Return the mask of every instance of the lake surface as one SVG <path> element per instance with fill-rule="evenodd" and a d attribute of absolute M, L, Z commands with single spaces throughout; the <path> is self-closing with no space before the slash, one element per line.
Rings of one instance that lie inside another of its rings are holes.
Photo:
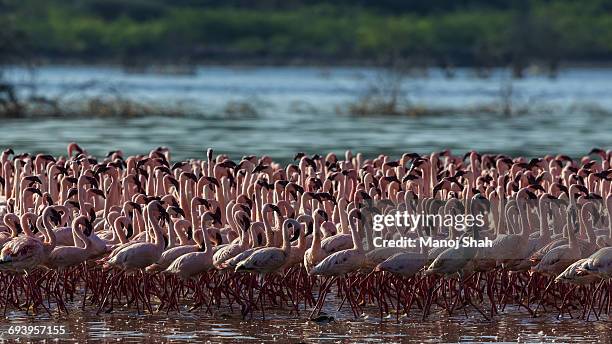
<path fill-rule="evenodd" d="M 180 313 L 139 315 L 135 312 L 118 311 L 117 313 L 96 315 L 94 311 L 88 312 L 73 311 L 71 315 L 60 318 L 37 317 L 29 318 L 17 315 L 9 316 L 11 325 L 64 325 L 67 333 L 56 338 L 62 342 L 81 343 L 87 341 L 109 343 L 119 342 L 140 343 L 145 340 L 150 343 L 225 342 L 260 343 L 265 342 L 296 343 L 364 343 L 372 342 L 399 343 L 407 342 L 442 343 L 468 342 L 491 343 L 592 343 L 596 342 L 609 343 L 612 339 L 612 325 L 609 320 L 591 321 L 564 319 L 559 320 L 554 316 L 543 316 L 533 319 L 528 314 L 512 311 L 510 306 L 503 315 L 497 316 L 491 321 L 486 321 L 478 314 L 472 314 L 449 317 L 433 312 L 427 321 L 422 321 L 418 312 L 396 324 L 394 317 L 381 322 L 378 317 L 354 319 L 349 315 L 350 311 L 335 312 L 327 306 L 329 313 L 338 316 L 335 321 L 325 324 L 318 324 L 306 320 L 306 314 L 301 313 L 302 318 L 268 314 L 265 321 L 258 318 L 244 322 L 238 314 L 227 314 L 222 317 L 213 318 L 205 314 Z M 0 334 L 0 344 L 16 338 L 5 334 L 10 323 L 2 322 L 0 328 L 4 334 Z M 20 341 L 44 339 L 39 336 L 22 337 Z"/>
<path fill-rule="evenodd" d="M 21 95 L 35 94 L 53 97 L 59 95 L 72 100 L 102 95 L 109 96 L 117 95 L 149 104 L 176 105 L 193 110 L 193 115 L 174 117 L 92 118 L 85 113 L 75 118 L 46 118 L 2 119 L 0 126 L 0 147 L 10 146 L 18 151 L 64 153 L 67 142 L 78 141 L 91 153 L 101 155 L 112 149 L 122 148 L 128 154 L 143 153 L 162 144 L 171 147 L 175 158 L 202 157 L 207 146 L 236 158 L 249 154 L 267 154 L 278 160 L 287 161 L 299 150 L 310 153 L 343 152 L 346 148 L 372 156 L 382 153 L 397 155 L 407 151 L 426 152 L 448 148 L 460 153 L 473 149 L 481 151 L 533 156 L 560 152 L 576 156 L 585 154 L 594 146 L 612 147 L 612 137 L 609 132 L 612 125 L 612 69 L 566 69 L 553 79 L 543 75 L 532 75 L 520 80 L 511 80 L 505 70 L 495 70 L 489 78 L 477 78 L 473 71 L 459 69 L 453 79 L 446 78 L 440 71 L 405 77 L 402 89 L 403 97 L 413 103 L 431 108 L 452 109 L 448 114 L 418 117 L 392 116 L 353 116 L 345 111 L 347 105 L 359 99 L 374 85 L 387 84 L 384 70 L 362 68 L 252 67 L 198 67 L 193 75 L 131 74 L 117 67 L 75 67 L 49 66 L 32 71 L 13 69 L 5 73 L 8 78 L 17 82 Z M 508 117 L 502 115 L 473 113 L 470 109 L 479 106 L 499 106 L 506 99 L 511 99 L 514 108 L 531 108 L 533 113 Z M 227 112 L 228 104 L 246 104 L 256 111 L 244 114 Z"/>

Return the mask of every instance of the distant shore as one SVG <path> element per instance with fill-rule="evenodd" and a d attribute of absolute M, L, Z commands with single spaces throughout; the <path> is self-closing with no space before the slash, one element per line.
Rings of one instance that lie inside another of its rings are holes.
<path fill-rule="evenodd" d="M 45 66 L 107 66 L 121 68 L 137 68 L 174 66 L 183 67 L 219 66 L 226 67 L 350 67 L 361 68 L 366 67 L 380 67 L 385 68 L 393 66 L 392 62 L 367 59 L 319 59 L 295 57 L 291 58 L 207 58 L 185 61 L 170 59 L 145 58 L 125 61 L 121 59 L 65 57 L 61 58 L 51 57 L 33 57 L 29 62 L 21 65 L 34 67 Z M 415 68 L 450 69 L 464 68 L 469 69 L 484 69 L 513 68 L 507 64 L 485 65 L 462 64 L 443 66 L 433 63 L 427 63 L 406 59 L 396 62 L 402 66 Z M 569 60 L 559 62 L 557 69 L 561 70 L 569 68 L 612 68 L 612 61 L 597 60 L 583 61 Z M 534 67 L 544 69 L 549 67 L 546 63 L 536 61 L 526 66 L 526 69 Z M 13 67 L 10 65 L 3 68 Z"/>
<path fill-rule="evenodd" d="M 521 77 L 527 67 L 535 65 L 553 74 L 565 64 L 612 64 L 612 0 L 603 0 L 585 3 L 566 0 L 552 1 L 492 1 L 478 0 L 456 1 L 320 1 L 256 2 L 232 0 L 188 1 L 144 0 L 92 0 L 75 2 L 54 0 L 9 1 L 0 11 L 0 25 L 3 23 L 1 61 L 40 61 L 44 63 L 84 62 L 88 64 L 115 64 L 133 66 L 156 64 L 199 65 L 203 64 L 261 66 L 394 66 L 400 63 L 414 68 L 437 67 L 451 70 L 458 67 L 473 67 L 479 69 L 509 66 L 517 77 Z"/>

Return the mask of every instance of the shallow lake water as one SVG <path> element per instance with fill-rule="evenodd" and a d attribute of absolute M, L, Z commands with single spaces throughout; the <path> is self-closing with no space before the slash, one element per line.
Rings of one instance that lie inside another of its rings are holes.
<path fill-rule="evenodd" d="M 105 342 L 159 343 L 166 342 L 237 342 L 250 343 L 269 342 L 294 343 L 363 343 L 372 342 L 401 343 L 411 341 L 433 343 L 476 342 L 485 343 L 512 342 L 539 343 L 590 343 L 594 342 L 609 343 L 612 339 L 612 322 L 605 320 L 587 322 L 582 320 L 564 319 L 559 320 L 554 316 L 542 316 L 535 319 L 524 313 L 509 311 L 487 322 L 479 314 L 455 315 L 450 318 L 443 314 L 432 313 L 428 320 L 422 321 L 418 312 L 408 318 L 402 318 L 398 324 L 394 318 L 381 321 L 376 315 L 354 320 L 347 314 L 334 314 L 339 317 L 334 321 L 326 324 L 319 324 L 306 320 L 305 312 L 298 318 L 270 313 L 265 321 L 256 316 L 253 320 L 245 321 L 237 313 L 213 318 L 205 314 L 178 313 L 137 315 L 136 311 L 97 315 L 93 312 L 76 312 L 66 317 L 58 318 L 39 317 L 33 318 L 15 314 L 9 318 L 11 325 L 24 324 L 65 325 L 67 335 L 55 337 L 60 341 L 81 343 L 86 341 Z M 0 336 L 0 342 L 8 342 L 16 338 L 5 334 Z M 21 341 L 44 339 L 40 336 L 22 337 Z M 1 328 L 6 331 L 10 323 L 2 322 Z"/>
<path fill-rule="evenodd" d="M 556 79 L 535 75 L 512 81 L 510 98 L 515 107 L 547 108 L 544 112 L 509 117 L 487 114 L 461 114 L 461 110 L 489 104 L 500 105 L 500 94 L 510 82 L 506 72 L 497 70 L 487 79 L 477 78 L 471 70 L 458 70 L 454 78 L 448 79 L 434 69 L 425 77 L 421 75 L 408 78 L 402 90 L 412 103 L 441 108 L 453 107 L 458 113 L 419 117 L 391 116 L 352 116 L 343 111 L 349 103 L 357 101 L 379 77 L 380 70 L 361 68 L 253 67 L 199 67 L 194 75 L 178 76 L 147 74 L 129 74 L 116 67 L 75 67 L 47 66 L 30 73 L 21 69 L 9 70 L 5 75 L 18 83 L 20 93 L 53 96 L 64 94 L 67 99 L 99 95 L 116 94 L 147 103 L 168 104 L 184 104 L 199 114 L 177 117 L 91 118 L 85 114 L 76 118 L 2 119 L 0 126 L 0 147 L 10 146 L 19 151 L 64 153 L 67 142 L 78 141 L 91 153 L 100 155 L 119 147 L 129 154 L 142 153 L 161 145 L 172 147 L 175 158 L 202 157 L 207 146 L 236 158 L 249 154 L 267 154 L 278 160 L 287 161 L 298 151 L 313 153 L 339 152 L 350 149 L 372 156 L 382 153 L 396 155 L 409 151 L 424 153 L 448 148 L 460 153 L 474 149 L 485 152 L 500 152 L 516 155 L 542 155 L 548 153 L 563 153 L 575 156 L 585 154 L 594 146 L 611 147 L 612 143 L 609 131 L 612 126 L 612 69 L 563 69 Z M 257 111 L 249 114 L 229 114 L 224 109 L 231 102 L 247 103 Z"/>

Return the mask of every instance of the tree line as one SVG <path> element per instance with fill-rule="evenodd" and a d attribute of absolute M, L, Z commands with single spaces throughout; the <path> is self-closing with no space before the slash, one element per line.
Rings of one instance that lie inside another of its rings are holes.
<path fill-rule="evenodd" d="M 267 0 L 25 0 L 14 2 L 5 1 L 4 16 L 11 16 L 11 31 L 18 32 L 27 43 L 28 53 L 38 58 L 80 60 L 85 62 L 108 61 L 135 63 L 142 61 L 196 62 L 200 61 L 294 63 L 362 64 L 381 63 L 400 58 L 417 65 L 482 67 L 512 65 L 518 73 L 531 63 L 538 63 L 554 69 L 562 62 L 606 62 L 612 57 L 612 0 L 571 1 L 533 0 Z"/>

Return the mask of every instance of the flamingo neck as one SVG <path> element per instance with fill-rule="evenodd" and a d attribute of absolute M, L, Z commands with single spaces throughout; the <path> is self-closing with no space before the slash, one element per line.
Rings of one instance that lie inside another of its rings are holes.
<path fill-rule="evenodd" d="M 528 217 L 528 212 L 529 207 L 526 201 L 526 199 L 521 197 L 522 198 L 517 199 L 517 204 L 519 212 L 520 221 L 521 229 L 520 236 L 523 238 L 528 238 L 530 233 L 530 229 Z"/>
<path fill-rule="evenodd" d="M 569 221 L 569 219 L 568 218 L 567 228 L 568 240 L 570 248 L 575 248 L 577 245 L 577 243 L 575 235 L 575 230 L 573 221 Z"/>
<path fill-rule="evenodd" d="M 77 241 L 80 240 L 84 245 L 83 249 L 87 251 L 89 251 L 91 247 L 91 242 L 90 238 L 86 236 L 80 228 L 80 224 L 76 223 L 73 227 L 72 231 L 73 233 L 73 238 L 75 242 L 75 247 Z"/>
<path fill-rule="evenodd" d="M 171 218 L 168 224 L 168 248 L 173 248 L 176 244 L 176 235 L 178 235 L 177 230 L 175 227 L 175 223 L 173 222 Z M 181 244 L 183 244 L 182 241 Z"/>
<path fill-rule="evenodd" d="M 315 223 L 314 227 L 313 228 L 313 239 L 311 245 L 311 247 L 314 251 L 315 249 L 320 250 L 321 248 L 321 231 L 322 229 L 320 228 L 322 223 Z"/>
<path fill-rule="evenodd" d="M 45 237 L 46 241 L 45 243 L 47 247 L 47 249 L 52 250 L 56 245 L 56 239 L 55 234 L 53 230 L 52 225 L 49 221 L 48 216 L 44 216 L 46 217 L 43 217 L 43 233 Z"/>
<path fill-rule="evenodd" d="M 268 217 L 267 212 L 263 214 L 263 221 L 265 233 L 266 241 L 266 245 L 269 247 L 273 246 L 274 236 Z"/>
<path fill-rule="evenodd" d="M 13 238 L 17 237 L 19 233 L 18 232 L 17 227 L 19 224 L 20 226 L 19 221 L 17 218 L 15 221 L 10 221 L 6 219 L 4 221 L 6 225 L 11 231 L 11 237 Z"/>
<path fill-rule="evenodd" d="M 35 214 L 33 213 L 28 212 L 23 214 L 20 222 L 23 231 L 25 235 L 31 237 L 36 237 L 30 228 L 29 222 L 30 220 L 34 222 L 35 224 L 37 219 Z"/>
<path fill-rule="evenodd" d="M 154 234 L 154 243 L 159 249 L 163 250 L 164 246 L 163 232 L 157 220 L 152 218 L 150 214 L 149 215 L 149 223 L 151 224 Z"/>
<path fill-rule="evenodd" d="M 304 226 L 304 230 L 300 229 L 299 237 L 297 246 L 299 250 L 305 250 L 306 241 L 305 236 L 305 230 L 307 225 L 305 222 Z"/>
<path fill-rule="evenodd" d="M 550 208 L 548 205 L 546 201 L 542 201 L 540 208 L 540 237 L 542 238 L 546 238 L 546 239 L 550 238 L 550 231 L 548 225 L 548 215 Z"/>
<path fill-rule="evenodd" d="M 121 219 L 119 218 L 117 218 L 114 223 L 114 232 L 116 236 L 119 240 L 121 244 L 124 244 L 128 242 L 127 238 L 124 232 L 121 228 L 122 223 L 123 223 Z"/>
<path fill-rule="evenodd" d="M 361 241 L 361 239 L 358 233 L 357 232 L 357 228 L 354 228 L 357 226 L 351 226 L 351 235 L 353 242 L 353 249 L 357 251 L 361 252 L 364 250 L 363 245 Z"/>
<path fill-rule="evenodd" d="M 77 185 L 77 195 L 79 206 L 80 211 L 80 215 L 86 215 L 85 205 L 86 199 L 84 183 L 84 179 L 80 179 Z"/>
<path fill-rule="evenodd" d="M 288 255 L 290 253 L 291 249 L 291 244 L 289 240 L 288 233 L 288 228 L 287 226 L 283 226 L 282 231 L 282 237 L 283 241 L 282 248 L 284 252 Z"/>
<path fill-rule="evenodd" d="M 346 202 L 343 197 L 338 203 L 340 204 L 337 207 L 339 214 L 341 226 L 342 233 L 345 234 L 349 234 L 350 230 L 348 220 L 348 216 L 345 209 L 346 209 Z"/>
<path fill-rule="evenodd" d="M 593 210 L 592 206 L 587 206 L 589 207 L 583 207 L 582 211 L 581 212 L 581 222 L 589 242 L 589 243 L 594 244 L 596 240 L 596 236 L 594 231 L 593 228 L 593 222 L 588 220 L 588 214 L 592 214 Z"/>
<path fill-rule="evenodd" d="M 209 232 L 208 228 L 205 227 L 207 226 L 202 226 L 202 231 L 203 231 L 202 235 L 203 239 L 202 238 L 203 242 L 204 251 L 207 255 L 212 256 L 213 252 L 211 242 L 210 244 Z"/>

